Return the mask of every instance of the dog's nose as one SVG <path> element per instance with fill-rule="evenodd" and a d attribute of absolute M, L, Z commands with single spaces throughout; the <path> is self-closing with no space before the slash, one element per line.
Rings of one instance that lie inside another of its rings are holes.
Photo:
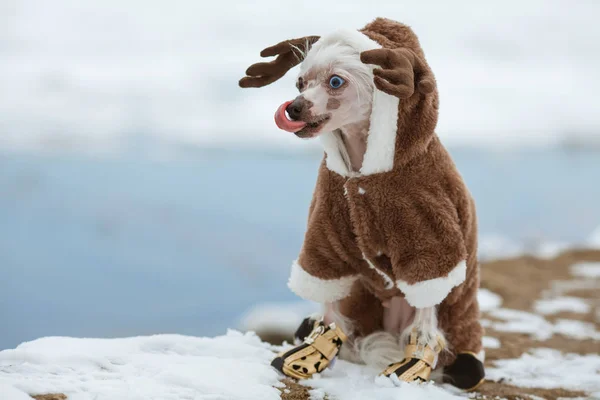
<path fill-rule="evenodd" d="M 286 110 L 289 116 L 292 120 L 299 120 L 300 117 L 303 109 L 304 102 L 300 98 L 296 98 L 293 102 L 286 107 Z"/>

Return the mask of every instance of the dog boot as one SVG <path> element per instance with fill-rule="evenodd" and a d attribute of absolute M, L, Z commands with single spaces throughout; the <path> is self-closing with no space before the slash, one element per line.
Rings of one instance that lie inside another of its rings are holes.
<path fill-rule="evenodd" d="M 445 346 L 443 338 L 438 338 L 437 343 L 433 349 L 430 345 L 419 344 L 417 339 L 418 335 L 416 329 L 410 333 L 409 342 L 406 346 L 404 352 L 404 359 L 397 363 L 390 364 L 381 374 L 389 377 L 393 374 L 397 375 L 400 380 L 408 382 L 417 381 L 428 381 L 432 370 L 434 368 L 437 361 L 438 354 L 442 351 Z"/>
<path fill-rule="evenodd" d="M 444 368 L 443 381 L 444 383 L 448 383 L 460 389 L 467 391 L 472 391 L 479 387 L 484 381 L 485 372 L 483 364 L 475 354 L 471 352 L 462 352 L 458 354 L 454 363 Z"/>
<path fill-rule="evenodd" d="M 317 326 L 322 320 L 322 317 L 306 317 L 302 322 L 297 329 L 294 335 L 294 344 L 298 345 L 305 341 L 305 340 Z"/>
<path fill-rule="evenodd" d="M 298 379 L 309 379 L 313 374 L 322 372 L 328 366 L 338 353 L 343 343 L 347 338 L 340 328 L 333 323 L 327 326 L 321 321 L 318 321 L 312 331 L 305 339 L 303 343 L 286 352 L 279 355 L 272 361 L 271 365 L 286 376 Z"/>

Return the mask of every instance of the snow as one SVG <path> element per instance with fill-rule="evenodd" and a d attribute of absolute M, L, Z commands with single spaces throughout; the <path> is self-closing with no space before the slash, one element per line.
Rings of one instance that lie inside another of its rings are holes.
<path fill-rule="evenodd" d="M 176 335 L 161 335 L 120 339 L 80 339 L 60 337 L 49 337 L 22 344 L 15 349 L 0 352 L 0 387 L 8 386 L 28 394 L 63 393 L 73 400 L 95 399 L 100 400 L 127 400 L 155 398 L 166 399 L 180 399 L 185 398 L 222 400 L 280 400 L 279 391 L 273 387 L 279 385 L 278 374 L 269 366 L 273 355 L 269 345 L 262 343 L 256 335 L 229 331 L 226 335 L 213 338 L 200 338 Z M 3 400 L 19 400 L 16 395 L 11 398 L 2 397 Z"/>
<path fill-rule="evenodd" d="M 496 309 L 500 307 L 502 303 L 502 298 L 498 295 L 494 293 L 487 289 L 481 288 L 478 291 L 478 299 L 480 311 L 484 312 L 489 311 Z"/>
<path fill-rule="evenodd" d="M 129 400 L 153 398 L 167 399 L 246 400 L 280 399 L 278 387 L 282 387 L 278 373 L 269 365 L 276 352 L 286 350 L 289 346 L 274 346 L 264 343 L 253 333 L 244 334 L 231 330 L 226 335 L 210 338 L 204 338 L 176 335 L 161 335 L 115 339 L 81 339 L 62 337 L 49 337 L 22 344 L 15 349 L 0 351 L 0 399 L 5 400 L 26 400 L 27 394 L 64 393 L 72 400 Z M 535 349 L 517 359 L 495 361 L 493 367 L 487 369 L 487 378 L 493 380 L 505 379 L 511 384 L 525 387 L 562 388 L 600 393 L 600 356 L 596 354 L 585 355 L 565 354 L 550 349 Z M 382 400 L 423 399 L 443 400 L 465 398 L 446 387 L 432 384 L 409 384 L 379 376 L 380 371 L 367 366 L 336 360 L 327 370 L 302 383 L 310 387 L 311 400 L 339 399 L 358 400 L 377 398 Z M 554 325 L 538 315 L 522 311 L 499 308 L 503 299 L 488 290 L 482 289 L 478 296 L 482 306 L 489 314 L 506 322 L 490 322 L 494 329 L 528 333 L 541 340 L 560 334 L 580 339 L 600 340 L 600 334 L 592 324 L 559 318 Z M 256 307 L 247 314 L 242 325 L 259 329 L 295 329 L 299 321 L 316 308 L 312 303 L 299 302 L 284 304 L 264 304 Z M 559 298 L 540 307 L 547 311 L 582 306 L 575 301 Z M 485 348 L 498 348 L 502 345 L 497 338 L 484 335 L 483 344 Z"/>
<path fill-rule="evenodd" d="M 280 400 L 280 391 L 274 387 L 282 387 L 278 373 L 269 365 L 276 351 L 285 350 L 283 346 L 271 346 L 260 341 L 255 334 L 230 331 L 226 335 L 213 338 L 204 338 L 176 335 L 160 335 L 119 339 L 81 339 L 62 337 L 49 337 L 22 344 L 15 349 L 0 351 L 0 399 L 5 400 L 25 400 L 28 394 L 63 393 L 71 400 L 131 400 L 140 399 L 256 400 Z M 311 393 L 312 399 L 336 398 L 363 400 L 375 398 L 384 400 L 419 399 L 445 400 L 458 398 L 440 387 L 432 384 L 407 384 L 377 375 L 380 371 L 363 366 L 337 360 L 327 371 L 303 383 L 312 387 Z"/>
<path fill-rule="evenodd" d="M 543 242 L 537 246 L 536 250 L 533 252 L 531 254 L 539 258 L 548 260 L 556 258 L 557 256 L 573 247 L 570 243 L 562 242 Z"/>
<path fill-rule="evenodd" d="M 557 320 L 554 324 L 546 320 L 543 316 L 519 310 L 507 309 L 501 308 L 489 312 L 490 316 L 503 320 L 503 322 L 491 322 L 487 325 L 498 331 L 525 333 L 538 340 L 546 340 L 557 334 L 578 339 L 589 339 L 600 340 L 600 332 L 596 331 L 593 324 L 583 322 L 574 320 L 562 319 Z"/>
<path fill-rule="evenodd" d="M 552 259 L 571 248 L 577 247 L 578 243 L 571 243 L 564 241 L 557 241 L 533 239 L 522 238 L 519 243 L 507 237 L 496 234 L 485 234 L 480 237 L 478 248 L 479 258 L 484 261 L 502 259 L 508 259 L 528 255 L 543 259 Z"/>
<path fill-rule="evenodd" d="M 564 354 L 559 351 L 551 349 L 533 349 L 528 353 L 524 354 L 518 359 L 498 360 L 494 362 L 494 367 L 486 369 L 487 378 L 495 381 L 505 378 L 509 384 L 524 387 L 563 388 L 570 390 L 581 390 L 589 392 L 595 392 L 600 391 L 600 355 L 596 354 L 581 355 L 573 354 Z"/>
<path fill-rule="evenodd" d="M 555 314 L 561 312 L 570 312 L 587 314 L 590 311 L 591 307 L 584 299 L 573 297 L 562 296 L 554 298 L 538 300 L 534 305 L 535 312 L 547 315 Z"/>
<path fill-rule="evenodd" d="M 524 250 L 522 246 L 504 236 L 495 234 L 481 235 L 483 236 L 479 239 L 478 246 L 478 254 L 480 259 L 483 260 L 503 259 L 517 257 L 523 254 Z"/>
<path fill-rule="evenodd" d="M 589 278 L 600 278 L 600 262 L 581 262 L 575 264 L 571 266 L 571 273 L 576 276 L 580 277 Z"/>
<path fill-rule="evenodd" d="M 487 348 L 491 348 L 495 349 L 500 348 L 501 344 L 500 341 L 496 338 L 488 336 L 484 336 L 482 341 L 483 345 L 483 347 Z"/>
<path fill-rule="evenodd" d="M 490 315 L 496 318 L 504 320 L 506 322 L 493 322 L 491 326 L 497 331 L 514 332 L 527 333 L 539 340 L 544 340 L 549 339 L 552 335 L 552 324 L 547 321 L 541 316 L 520 310 L 506 309 L 497 309 L 489 312 Z"/>
<path fill-rule="evenodd" d="M 308 316 L 316 313 L 320 310 L 320 306 L 315 303 L 310 302 L 300 301 L 301 302 L 279 303 L 275 302 L 271 303 L 264 303 L 256 305 L 246 312 L 241 319 L 240 325 L 240 329 L 246 331 L 279 333 L 283 335 L 292 336 L 304 318 Z"/>
<path fill-rule="evenodd" d="M 321 374 L 301 383 L 311 387 L 317 391 L 314 399 L 319 399 L 323 393 L 327 393 L 329 398 L 333 399 L 356 400 L 376 399 L 381 400 L 403 400 L 408 398 L 413 400 L 428 399 L 444 400 L 449 399 L 460 399 L 460 398 L 431 383 L 421 384 L 409 384 L 401 382 L 395 379 L 378 376 L 381 371 L 343 361 L 337 360 L 334 367 L 326 370 Z"/>
<path fill-rule="evenodd" d="M 17 389 L 12 386 L 0 383 L 0 399 L 5 400 L 31 400 L 31 397 L 22 391 Z"/>
<path fill-rule="evenodd" d="M 570 337 L 580 340 L 589 339 L 596 340 L 600 340 L 600 333 L 595 328 L 594 324 L 580 321 L 576 320 L 560 319 L 556 321 L 556 322 L 553 328 L 553 332 L 559 334 Z"/>
<path fill-rule="evenodd" d="M 4 96 L 0 96 L 0 145 L 19 148 L 90 147 L 112 150 L 141 134 L 161 142 L 175 141 L 206 146 L 262 146 L 319 147 L 315 141 L 303 145 L 292 136 L 278 132 L 271 118 L 277 105 L 296 95 L 293 70 L 279 82 L 260 90 L 240 90 L 236 84 L 249 64 L 259 61 L 259 50 L 284 39 L 327 32 L 341 28 L 357 29 L 378 15 L 410 23 L 418 34 L 435 72 L 442 99 L 438 132 L 446 142 L 493 146 L 510 145 L 544 146 L 567 140 L 575 146 L 599 141 L 600 121 L 594 96 L 600 89 L 596 73 L 600 68 L 600 60 L 594 51 L 600 28 L 594 21 L 600 10 L 598 2 L 583 2 L 575 8 L 564 2 L 525 2 L 514 0 L 495 3 L 466 0 L 431 7 L 423 2 L 379 2 L 347 1 L 342 9 L 330 3 L 337 15 L 333 24 L 330 12 L 314 12 L 328 7 L 320 0 L 304 1 L 291 12 L 288 4 L 272 0 L 201 2 L 186 0 L 174 7 L 169 3 L 114 0 L 75 2 L 69 0 L 0 2 L 0 50 L 3 62 L 0 66 L 0 83 Z"/>

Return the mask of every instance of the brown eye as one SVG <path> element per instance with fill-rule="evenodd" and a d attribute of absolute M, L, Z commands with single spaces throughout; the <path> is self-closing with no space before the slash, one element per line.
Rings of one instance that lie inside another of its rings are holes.
<path fill-rule="evenodd" d="M 297 87 L 299 91 L 302 91 L 304 87 L 304 83 L 302 78 L 299 78 L 296 84 L 296 88 Z"/>

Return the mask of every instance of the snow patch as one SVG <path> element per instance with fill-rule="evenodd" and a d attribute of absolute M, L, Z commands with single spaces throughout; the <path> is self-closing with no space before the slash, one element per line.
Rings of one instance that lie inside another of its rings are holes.
<path fill-rule="evenodd" d="M 560 319 L 554 325 L 541 316 L 524 311 L 509 309 L 497 309 L 488 313 L 495 318 L 504 320 L 506 322 L 492 322 L 488 325 L 497 331 L 525 333 L 538 340 L 546 340 L 550 338 L 555 334 L 571 337 L 579 340 L 588 339 L 600 340 L 600 332 L 596 331 L 594 325 L 576 320 Z"/>
<path fill-rule="evenodd" d="M 573 280 L 569 280 L 553 281 L 551 287 L 550 293 L 561 295 L 575 291 L 600 289 L 600 282 L 596 280 L 584 279 L 575 279 Z"/>
<path fill-rule="evenodd" d="M 50 337 L 22 344 L 15 349 L 0 351 L 0 399 L 5 400 L 32 400 L 25 394 L 65 393 L 71 400 L 144 400 L 149 399 L 280 400 L 279 388 L 283 388 L 279 374 L 269 365 L 276 352 L 290 346 L 271 346 L 262 342 L 252 333 L 244 334 L 231 330 L 226 335 L 213 338 L 200 338 L 177 335 L 162 335 L 116 339 L 80 339 L 60 337 Z M 384 400 L 425 399 L 444 400 L 461 398 L 430 382 L 423 384 L 407 384 L 394 379 L 378 376 L 381 370 L 337 360 L 329 369 L 302 383 L 311 387 L 310 394 L 312 400 L 337 399 L 351 400 L 378 399 Z"/>
<path fill-rule="evenodd" d="M 320 389 L 311 389 L 313 390 L 309 390 L 310 400 L 326 400 L 326 394 L 324 390 Z"/>
<path fill-rule="evenodd" d="M 575 264 L 571 266 L 571 273 L 576 276 L 580 277 L 589 278 L 600 278 L 600 262 L 581 262 Z"/>
<path fill-rule="evenodd" d="M 486 289 L 480 288 L 477 295 L 480 311 L 483 312 L 491 311 L 500 307 L 502 303 L 502 298 L 498 295 Z"/>
<path fill-rule="evenodd" d="M 486 261 L 492 260 L 513 258 L 528 255 L 543 259 L 553 259 L 568 249 L 573 247 L 572 243 L 552 241 L 541 241 L 537 240 L 527 241 L 523 243 L 518 243 L 506 237 L 495 234 L 485 234 L 480 237 L 478 248 L 479 258 Z"/>
<path fill-rule="evenodd" d="M 501 347 L 501 345 L 500 341 L 496 338 L 488 336 L 484 336 L 483 339 L 483 347 L 485 348 L 489 348 L 496 349 Z"/>
<path fill-rule="evenodd" d="M 490 315 L 496 318 L 503 320 L 507 322 L 496 322 L 492 323 L 493 329 L 506 332 L 515 332 L 526 333 L 539 340 L 548 340 L 553 334 L 553 325 L 547 321 L 542 317 L 538 315 L 523 311 L 510 309 L 497 309 L 489 312 Z"/>
<path fill-rule="evenodd" d="M 94 399 L 131 400 L 155 398 L 166 399 L 196 398 L 201 399 L 280 400 L 280 392 L 274 386 L 281 386 L 277 372 L 269 365 L 274 354 L 269 345 L 261 342 L 256 335 L 229 331 L 226 335 L 213 338 L 200 338 L 177 335 L 162 335 L 116 339 L 80 339 L 60 337 L 49 337 L 22 344 L 15 349 L 0 351 L 0 387 L 7 386 L 29 394 L 50 393 L 65 393 L 69 398 L 81 400 Z"/>
<path fill-rule="evenodd" d="M 572 246 L 571 244 L 564 242 L 543 242 L 536 246 L 535 250 L 530 253 L 539 258 L 548 260 L 553 259 L 557 257 L 562 253 L 570 249 Z"/>
<path fill-rule="evenodd" d="M 600 391 L 600 355 L 596 354 L 581 355 L 573 354 L 563 354 L 559 351 L 551 349 L 535 349 L 517 359 L 500 360 L 494 361 L 494 367 L 486 369 L 487 378 L 497 381 L 503 378 L 510 384 L 522 387 L 534 387 L 551 389 L 556 388 L 564 388 L 570 390 L 581 390 L 589 392 L 595 392 Z"/>
<path fill-rule="evenodd" d="M 600 332 L 596 331 L 594 324 L 580 321 L 576 320 L 560 319 L 556 323 L 553 328 L 554 333 L 561 334 L 564 336 L 572 337 L 576 339 L 582 340 L 587 339 L 600 340 Z"/>
<path fill-rule="evenodd" d="M 523 254 L 524 250 L 522 246 L 503 236 L 490 234 L 480 236 L 478 247 L 478 255 L 481 260 L 503 259 L 517 257 Z"/>
<path fill-rule="evenodd" d="M 0 383 L 0 399 L 7 400 L 33 400 L 30 396 L 24 392 L 12 386 Z"/>
<path fill-rule="evenodd" d="M 337 360 L 335 367 L 326 370 L 319 376 L 301 383 L 318 390 L 323 390 L 330 399 L 359 400 L 371 399 L 386 400 L 402 400 L 409 399 L 413 400 L 430 399 L 441 400 L 462 398 L 452 394 L 430 382 L 422 384 L 411 384 L 398 381 L 397 376 L 395 379 L 378 376 L 381 371 L 362 365 L 353 364 L 341 360 Z"/>
<path fill-rule="evenodd" d="M 555 314 L 561 312 L 570 312 L 586 314 L 590 311 L 591 307 L 586 301 L 580 298 L 572 297 L 557 297 L 555 298 L 539 300 L 534 304 L 534 308 L 537 313 L 548 315 Z"/>

